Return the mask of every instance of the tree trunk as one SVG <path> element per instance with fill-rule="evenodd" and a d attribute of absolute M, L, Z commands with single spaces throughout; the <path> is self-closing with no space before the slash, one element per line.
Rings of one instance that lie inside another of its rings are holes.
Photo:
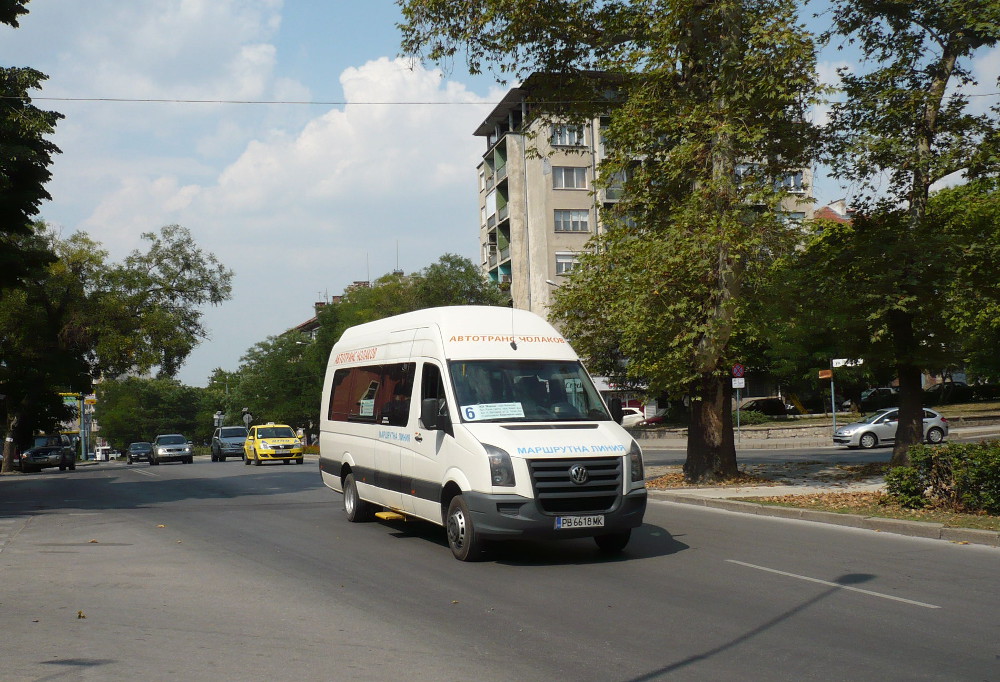
<path fill-rule="evenodd" d="M 909 466 L 908 448 L 912 445 L 919 443 L 923 440 L 923 401 L 921 368 L 910 360 L 917 350 L 911 314 L 896 312 L 889 315 L 889 326 L 895 348 L 895 353 L 897 360 L 897 374 L 899 382 L 899 408 L 897 429 L 892 456 L 890 462 L 892 466 Z"/>
<path fill-rule="evenodd" d="M 686 460 L 683 468 L 685 480 L 695 483 L 710 482 L 734 477 L 738 472 L 732 423 L 731 398 L 731 387 L 726 378 L 715 373 L 704 373 L 696 386 L 697 399 L 693 401 L 691 411 L 691 423 L 688 431 Z"/>

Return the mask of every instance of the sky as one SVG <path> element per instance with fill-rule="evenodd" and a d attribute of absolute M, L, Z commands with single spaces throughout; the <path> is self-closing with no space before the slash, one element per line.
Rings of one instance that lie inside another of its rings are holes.
<path fill-rule="evenodd" d="M 393 270 L 418 271 L 449 252 L 479 260 L 477 169 L 486 141 L 471 134 L 508 89 L 486 76 L 469 77 L 460 61 L 446 71 L 400 58 L 399 10 L 393 0 L 126 0 L 31 0 L 18 28 L 0 27 L 0 65 L 34 67 L 50 77 L 35 95 L 36 106 L 65 114 L 52 140 L 59 148 L 47 188 L 52 197 L 38 215 L 65 236 L 81 230 L 103 244 L 113 262 L 144 246 L 140 235 L 176 223 L 190 229 L 197 244 L 234 271 L 232 300 L 203 312 L 210 336 L 191 354 L 177 378 L 189 385 L 204 386 L 214 368 L 235 371 L 247 349 L 312 317 L 314 302 L 338 295 L 353 281 L 375 279 Z M 819 206 L 844 197 L 848 189 L 820 176 L 814 190 Z M 832 74 L 845 55 L 835 54 L 820 62 L 821 73 Z M 205 100 L 209 103 L 112 101 L 117 100 Z M 995 53 L 983 68 L 996 71 Z M 234 104 L 231 100 L 273 103 Z"/>

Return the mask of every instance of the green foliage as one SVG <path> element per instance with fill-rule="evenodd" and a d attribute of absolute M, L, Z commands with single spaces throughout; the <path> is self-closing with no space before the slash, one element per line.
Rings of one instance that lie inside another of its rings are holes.
<path fill-rule="evenodd" d="M 128 371 L 143 373 L 157 366 L 166 374 L 173 372 L 203 335 L 200 305 L 220 302 L 228 297 L 231 274 L 212 256 L 201 253 L 185 228 L 167 226 L 158 234 L 143 235 L 152 245 L 147 253 L 134 252 L 121 265 L 107 263 L 107 252 L 82 232 L 63 239 L 45 231 L 41 223 L 33 233 L 20 238 L 20 243 L 55 254 L 55 259 L 46 266 L 33 271 L 20 288 L 10 290 L 0 300 L 0 393 L 5 394 L 9 429 L 21 440 L 34 429 L 48 428 L 65 413 L 58 392 L 89 392 L 92 376 L 111 378 Z M 4 466 L 9 468 L 9 457 L 5 454 Z"/>
<path fill-rule="evenodd" d="M 741 426 L 749 426 L 758 425 L 774 421 L 774 417 L 765 414 L 755 410 L 741 410 L 739 413 L 739 422 Z M 737 424 L 737 413 L 734 411 L 732 415 L 733 423 Z"/>
<path fill-rule="evenodd" d="M 922 508 L 926 506 L 928 501 L 923 495 L 927 487 L 927 482 L 919 469 L 914 466 L 905 466 L 890 468 L 885 475 L 886 491 L 891 498 L 902 506 L 909 508 Z M 914 447 L 909 450 L 912 458 Z"/>
<path fill-rule="evenodd" d="M 180 433 L 199 443 L 210 437 L 212 430 L 211 416 L 205 419 L 202 407 L 204 389 L 184 385 L 174 379 L 165 378 L 151 379 L 130 377 L 120 380 L 102 381 L 96 388 L 97 403 L 94 415 L 101 427 L 100 434 L 116 448 L 125 448 L 129 443 L 139 441 L 151 441 L 158 435 L 168 433 Z"/>
<path fill-rule="evenodd" d="M 60 150 L 46 138 L 54 133 L 56 123 L 62 116 L 58 113 L 39 110 L 31 102 L 29 91 L 39 89 L 47 76 L 33 69 L 0 67 L 0 290 L 17 284 L 36 269 L 43 267 L 52 260 L 51 255 L 34 240 L 28 238 L 36 231 L 37 225 L 32 221 L 43 201 L 51 198 L 44 186 L 51 176 L 49 169 L 54 154 Z M 22 3 L 6 1 L 0 7 L 0 22 L 17 27 L 16 15 L 25 13 Z"/>
<path fill-rule="evenodd" d="M 911 467 L 894 467 L 886 475 L 887 493 L 905 507 L 920 507 L 932 503 L 946 506 L 955 511 L 974 513 L 981 512 L 995 515 L 1000 514 L 1000 441 L 984 441 L 976 443 L 951 443 L 941 446 L 916 445 L 909 449 Z"/>

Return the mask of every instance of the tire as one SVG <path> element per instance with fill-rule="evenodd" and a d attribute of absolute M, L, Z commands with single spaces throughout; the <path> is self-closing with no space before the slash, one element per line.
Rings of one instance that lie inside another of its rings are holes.
<path fill-rule="evenodd" d="M 76 465 L 75 458 L 70 464 L 69 462 L 68 469 L 71 471 L 75 471 L 76 467 Z"/>
<path fill-rule="evenodd" d="M 302 458 L 295 460 L 296 464 L 300 465 L 304 463 L 304 459 Z"/>
<path fill-rule="evenodd" d="M 860 448 L 865 449 L 871 449 L 878 445 L 878 438 L 874 434 L 869 432 L 862 435 L 859 439 L 859 444 Z"/>
<path fill-rule="evenodd" d="M 226 460 L 226 456 L 222 455 L 219 455 L 218 460 L 218 461 L 223 462 L 227 461 Z"/>
<path fill-rule="evenodd" d="M 361 499 L 359 495 L 353 474 L 348 474 L 344 481 L 344 510 L 348 521 L 355 523 L 367 521 L 371 520 L 374 515 L 374 508 L 370 503 Z"/>
<path fill-rule="evenodd" d="M 243 456 L 243 461 L 244 465 L 249 465 L 251 464 L 251 460 L 247 457 L 246 458 L 245 452 Z"/>
<path fill-rule="evenodd" d="M 450 502 L 446 518 L 446 529 L 449 546 L 455 558 L 461 561 L 477 561 L 483 558 L 485 547 L 485 542 L 478 533 L 474 525 L 467 503 L 462 495 L 456 495 Z"/>
<path fill-rule="evenodd" d="M 944 438 L 943 430 L 937 427 L 932 427 L 927 434 L 927 442 L 934 444 L 938 444 L 942 442 Z"/>
<path fill-rule="evenodd" d="M 193 455 L 188 457 L 183 461 L 188 464 L 193 464 Z"/>
<path fill-rule="evenodd" d="M 254 452 L 254 456 L 252 461 L 252 465 L 255 466 L 260 466 L 261 462 L 260 458 L 259 457 L 256 452 L 255 450 Z"/>
<path fill-rule="evenodd" d="M 631 529 L 623 531 L 603 535 L 595 536 L 594 539 L 600 551 L 606 553 L 613 554 L 620 553 L 630 541 Z"/>
<path fill-rule="evenodd" d="M 151 457 L 150 461 L 150 465 L 153 466 L 158 465 L 160 464 L 157 458 L 155 457 Z"/>

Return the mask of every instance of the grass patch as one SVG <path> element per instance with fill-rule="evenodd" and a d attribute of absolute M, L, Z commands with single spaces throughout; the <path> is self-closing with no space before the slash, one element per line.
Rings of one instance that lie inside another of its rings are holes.
<path fill-rule="evenodd" d="M 842 493 L 828 493 L 745 498 L 741 500 L 770 505 L 856 515 L 925 522 L 940 523 L 947 527 L 1000 531 L 1000 517 L 983 514 L 962 514 L 934 508 L 908 509 L 892 502 L 884 492 L 844 492 Z"/>

